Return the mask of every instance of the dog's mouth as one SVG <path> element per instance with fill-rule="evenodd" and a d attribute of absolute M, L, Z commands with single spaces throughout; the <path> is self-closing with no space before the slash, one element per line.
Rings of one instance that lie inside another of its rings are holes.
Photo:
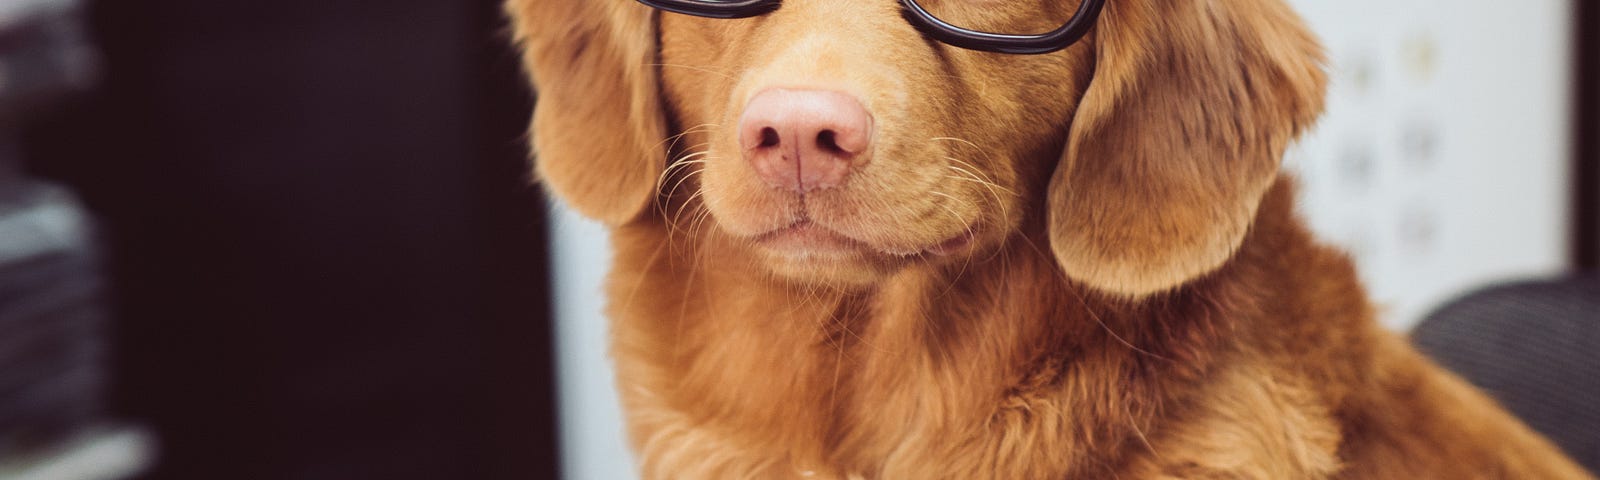
<path fill-rule="evenodd" d="M 830 259 L 842 260 L 861 256 L 880 256 L 905 258 L 922 256 L 943 257 L 955 255 L 964 252 L 973 242 L 975 235 L 973 228 L 951 238 L 920 248 L 903 250 L 878 247 L 823 226 L 805 216 L 792 224 L 755 236 L 754 243 L 772 253 L 800 260 L 815 259 L 819 260 Z"/>
<path fill-rule="evenodd" d="M 809 219 L 803 219 L 790 225 L 759 235 L 755 239 L 756 244 L 776 253 L 799 257 L 846 257 L 859 255 L 873 250 L 866 243 L 849 237 L 819 225 Z"/>

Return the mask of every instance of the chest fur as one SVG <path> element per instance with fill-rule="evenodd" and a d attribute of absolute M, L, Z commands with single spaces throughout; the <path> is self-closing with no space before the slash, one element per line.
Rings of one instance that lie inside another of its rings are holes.
<path fill-rule="evenodd" d="M 1021 259 L 997 259 L 993 269 L 977 264 L 954 278 L 937 271 L 907 270 L 869 291 L 845 293 L 819 288 L 798 288 L 731 269 L 705 268 L 641 246 L 660 242 L 642 242 L 633 255 L 656 260 L 628 263 L 613 273 L 610 290 L 615 354 L 633 436 L 647 471 L 660 468 L 664 477 L 689 478 L 685 471 L 717 476 L 752 472 L 822 472 L 844 478 L 856 473 L 871 478 L 1026 478 L 1072 471 L 1087 463 L 1091 450 L 1117 450 L 1155 414 L 1146 362 L 1126 357 L 1129 351 L 1081 300 L 1072 300 L 1062 285 L 1036 279 L 1053 274 L 1045 261 L 1034 267 Z M 695 456 L 682 450 L 695 448 L 716 450 Z"/>

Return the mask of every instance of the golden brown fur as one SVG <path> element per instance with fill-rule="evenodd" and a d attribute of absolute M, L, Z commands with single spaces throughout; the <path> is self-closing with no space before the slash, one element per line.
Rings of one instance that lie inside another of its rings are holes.
<path fill-rule="evenodd" d="M 1347 258 L 1314 242 L 1293 212 L 1293 183 L 1277 173 L 1282 150 L 1320 112 L 1324 84 L 1320 48 L 1280 0 L 1110 0 L 1093 34 L 1079 45 L 1052 55 L 1016 56 L 958 50 L 924 40 L 902 20 L 894 0 L 786 0 L 779 11 L 755 20 L 709 20 L 662 13 L 625 0 L 510 0 L 507 5 L 540 98 L 532 130 L 539 174 L 549 188 L 579 211 L 611 225 L 616 258 L 608 289 L 618 381 L 642 473 L 646 479 L 797 478 L 870 479 L 1409 479 L 1590 478 L 1545 441 L 1378 325 Z M 754 92 L 772 86 L 826 89 L 854 94 L 872 114 L 879 133 L 875 151 L 844 185 L 797 200 L 752 181 L 731 127 Z M 1058 25 L 1073 11 L 1077 0 L 927 1 L 940 14 L 1037 32 Z M 796 218 L 804 214 L 859 242 L 861 254 L 837 258 L 793 257 L 751 240 Z M 926 248 L 967 234 L 973 241 L 958 255 L 931 255 Z"/>

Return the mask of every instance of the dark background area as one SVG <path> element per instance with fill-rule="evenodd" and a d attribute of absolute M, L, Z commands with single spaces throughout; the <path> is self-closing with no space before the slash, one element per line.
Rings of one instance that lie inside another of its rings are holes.
<path fill-rule="evenodd" d="M 161 460 L 150 479 L 539 479 L 558 477 L 542 197 L 528 182 L 522 137 L 530 102 L 504 34 L 497 1 L 353 0 L 107 0 L 89 4 L 84 16 L 103 55 L 101 85 L 30 128 L 26 145 L 33 173 L 72 186 L 100 221 L 116 295 L 113 406 L 121 416 L 146 424 L 160 435 Z"/>
<path fill-rule="evenodd" d="M 1575 21 L 1575 84 L 1574 159 L 1572 200 L 1573 210 L 1573 248 L 1574 266 L 1580 270 L 1592 272 L 1600 271 L 1600 87 L 1600 44 L 1600 6 L 1590 1 L 1574 1 Z"/>

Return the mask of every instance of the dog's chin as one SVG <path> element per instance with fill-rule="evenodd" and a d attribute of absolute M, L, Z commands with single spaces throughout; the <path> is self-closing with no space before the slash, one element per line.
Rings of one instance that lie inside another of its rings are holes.
<path fill-rule="evenodd" d="M 938 261 L 967 254 L 972 248 L 974 234 L 964 233 L 920 248 L 898 249 L 878 247 L 861 240 L 855 239 L 811 222 L 804 221 L 753 237 L 754 247 L 764 258 L 766 266 L 774 273 L 789 280 L 810 284 L 818 284 L 849 288 L 870 286 L 906 266 L 920 262 Z"/>

